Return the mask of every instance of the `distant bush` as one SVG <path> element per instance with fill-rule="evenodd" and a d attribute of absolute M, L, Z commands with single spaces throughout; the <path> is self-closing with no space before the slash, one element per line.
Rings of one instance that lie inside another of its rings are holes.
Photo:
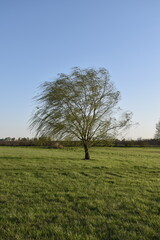
<path fill-rule="evenodd" d="M 20 138 L 16 139 L 14 138 L 10 138 L 0 139 L 0 146 L 35 146 L 51 148 L 55 148 L 72 147 L 78 147 L 82 146 L 82 143 L 79 141 L 70 141 L 72 140 L 64 141 L 54 141 L 49 138 L 45 137 L 42 137 L 38 138 L 31 138 L 33 139 L 25 138 Z M 113 139 L 107 139 L 105 140 L 97 141 L 90 143 L 93 145 L 91 146 L 100 147 L 160 147 L 160 139 L 145 139 L 131 140 L 121 139 L 123 140 Z"/>

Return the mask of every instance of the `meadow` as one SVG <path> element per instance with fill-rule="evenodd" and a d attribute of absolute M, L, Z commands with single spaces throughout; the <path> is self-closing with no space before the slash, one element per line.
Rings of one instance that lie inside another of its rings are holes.
<path fill-rule="evenodd" d="M 75 148 L 53 149 L 45 149 L 33 147 L 0 147 L 0 184 L 1 188 L 0 199 L 0 239 L 5 240 L 31 240 L 35 239 L 40 240 L 145 240 L 160 240 L 160 148 L 115 148 L 95 147 L 91 149 L 91 160 L 83 160 L 83 149 L 79 147 Z"/>

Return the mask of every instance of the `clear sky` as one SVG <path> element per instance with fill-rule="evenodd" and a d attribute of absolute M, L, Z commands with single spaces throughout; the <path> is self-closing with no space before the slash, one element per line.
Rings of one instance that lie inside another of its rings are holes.
<path fill-rule="evenodd" d="M 153 138 L 155 131 L 155 125 L 160 119 L 160 30 L 160 0 L 154 0 L 47 0 L 0 0 L 0 138 L 9 137 L 34 137 L 28 128 L 28 121 L 34 108 L 33 98 L 37 92 L 37 88 L 42 82 L 54 79 L 58 73 L 69 73 L 72 67 L 77 66 L 84 68 L 91 67 L 103 67 L 107 68 L 116 87 L 121 93 L 121 97 L 120 106 L 125 110 L 129 110 L 133 112 L 133 122 L 139 122 L 139 126 L 131 128 L 126 137 L 135 139 L 139 137 L 146 138 Z"/>

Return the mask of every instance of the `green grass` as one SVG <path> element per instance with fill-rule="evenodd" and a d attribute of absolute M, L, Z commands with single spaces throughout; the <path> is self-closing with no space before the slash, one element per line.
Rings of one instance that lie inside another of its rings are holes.
<path fill-rule="evenodd" d="M 94 159 L 88 161 L 82 160 L 83 154 L 83 148 L 48 149 L 15 147 L 0 147 L 0 186 L 1 188 L 0 201 L 1 210 L 0 215 L 0 239 L 5 240 L 47 240 L 51 239 L 60 240 L 154 240 L 160 240 L 160 149 L 154 148 L 95 148 L 91 149 L 91 155 Z"/>

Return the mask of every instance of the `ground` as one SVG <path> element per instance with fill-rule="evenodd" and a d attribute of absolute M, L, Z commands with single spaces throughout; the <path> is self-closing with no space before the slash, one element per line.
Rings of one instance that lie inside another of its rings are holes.
<path fill-rule="evenodd" d="M 0 147 L 1 190 L 0 199 L 1 206 L 0 219 L 0 235 L 2 240 L 30 240 L 34 239 L 41 240 L 47 240 L 51 239 L 60 240 L 127 240 L 160 240 L 160 217 L 160 148 L 91 148 L 91 160 L 82 160 L 83 156 L 83 148 L 46 149 L 25 147 Z"/>

